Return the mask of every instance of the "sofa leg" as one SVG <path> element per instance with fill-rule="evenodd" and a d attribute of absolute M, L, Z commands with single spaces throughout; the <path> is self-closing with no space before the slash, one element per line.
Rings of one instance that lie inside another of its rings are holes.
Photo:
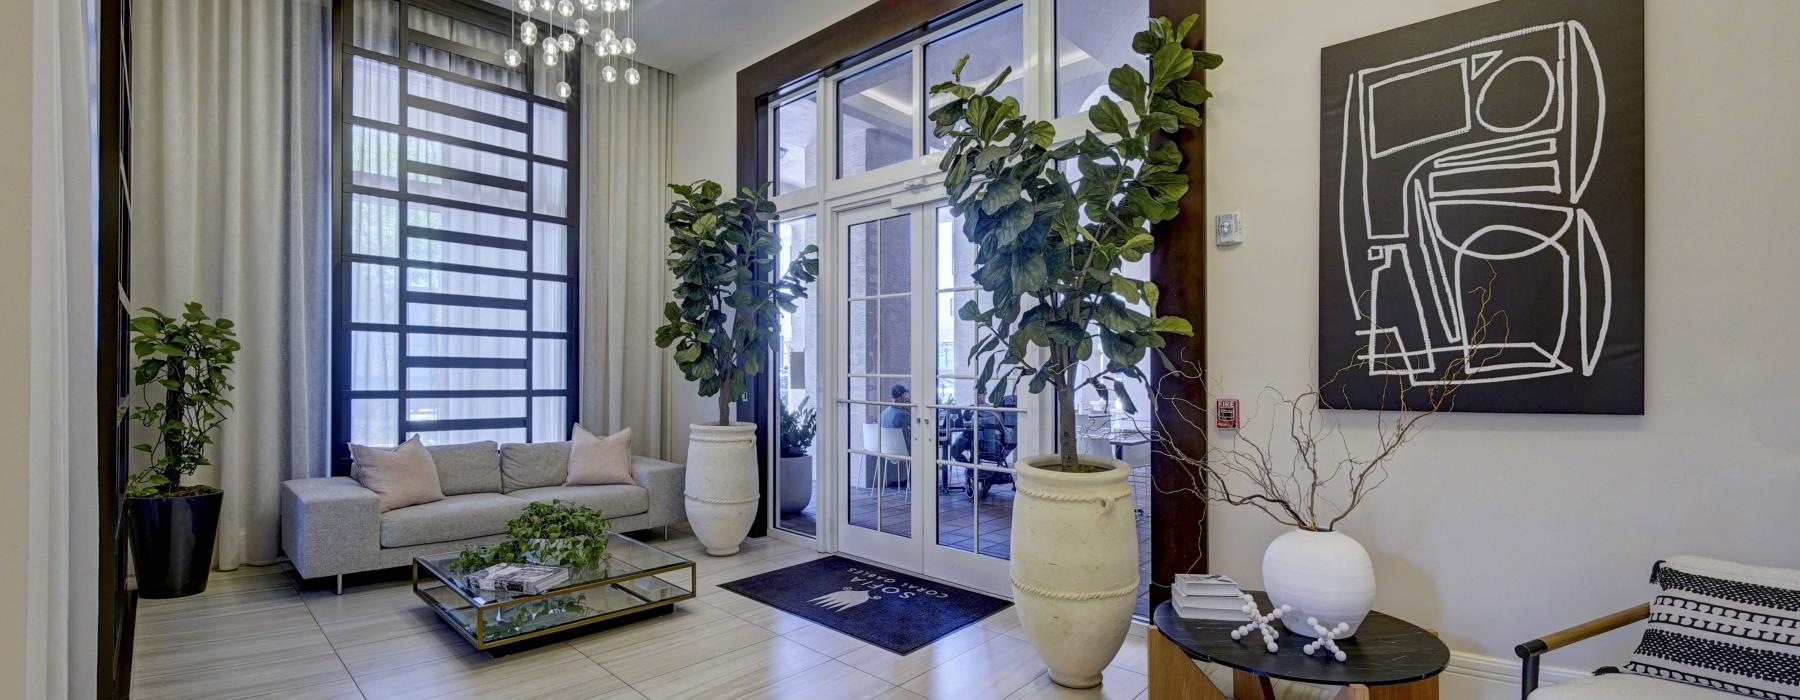
<path fill-rule="evenodd" d="M 340 574 L 335 576 L 335 594 L 341 596 L 343 591 L 343 575 Z"/>
<path fill-rule="evenodd" d="M 665 524 L 662 528 L 662 539 L 666 541 L 669 539 L 669 527 Z"/>

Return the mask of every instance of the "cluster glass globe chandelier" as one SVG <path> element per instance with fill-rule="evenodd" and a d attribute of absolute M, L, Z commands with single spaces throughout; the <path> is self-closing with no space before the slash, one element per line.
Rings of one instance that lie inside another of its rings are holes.
<path fill-rule="evenodd" d="M 573 95 L 573 88 L 567 81 L 567 62 L 579 59 L 578 52 L 585 43 L 601 59 L 600 77 L 609 84 L 622 79 L 629 85 L 637 85 L 642 78 L 634 57 L 639 47 L 630 35 L 632 0 L 515 0 L 513 20 L 516 46 L 507 49 L 502 56 L 509 67 L 519 67 L 530 60 L 527 54 L 536 53 L 541 66 L 559 68 L 561 78 L 556 86 L 556 94 L 565 99 Z"/>

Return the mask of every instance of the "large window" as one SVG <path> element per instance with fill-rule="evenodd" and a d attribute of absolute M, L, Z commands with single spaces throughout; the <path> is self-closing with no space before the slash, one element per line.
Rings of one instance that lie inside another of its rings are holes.
<path fill-rule="evenodd" d="M 574 291 L 576 103 L 557 98 L 540 75 L 505 67 L 499 56 L 510 43 L 506 16 L 432 0 L 354 0 L 339 50 L 339 122 L 335 144 L 340 161 L 336 255 L 334 439 L 341 462 L 345 441 L 388 446 L 417 433 L 426 445 L 477 441 L 522 442 L 566 439 L 575 411 Z"/>

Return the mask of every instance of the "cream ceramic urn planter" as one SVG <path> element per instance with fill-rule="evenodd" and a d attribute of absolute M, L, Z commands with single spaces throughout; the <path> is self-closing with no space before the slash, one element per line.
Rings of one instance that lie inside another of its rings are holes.
<path fill-rule="evenodd" d="M 709 555 L 728 556 L 736 554 L 754 521 L 759 498 L 756 445 L 756 428 L 754 424 L 738 422 L 727 426 L 710 423 L 691 423 L 685 482 L 685 507 L 689 524 Z"/>
<path fill-rule="evenodd" d="M 1112 661 L 1128 633 L 1139 582 L 1136 539 L 1129 482 L 1130 465 L 1108 458 L 1082 454 L 1081 463 L 1106 468 L 1096 473 L 1068 473 L 1054 470 L 1060 459 L 1053 454 L 1024 459 L 1017 471 L 1010 572 L 1015 604 L 1030 643 L 1048 667 L 1052 681 L 1069 688 L 1091 688 L 1100 684 L 1102 670 Z"/>
<path fill-rule="evenodd" d="M 1292 609 L 1280 618 L 1285 629 L 1304 637 L 1317 637 L 1307 620 L 1312 617 L 1328 629 L 1342 622 L 1350 627 L 1339 639 L 1352 637 L 1372 608 L 1376 582 L 1371 560 L 1366 551 L 1356 540 L 1340 532 L 1294 529 L 1276 538 L 1265 552 L 1262 568 L 1265 588 L 1274 606 L 1289 605 Z"/>

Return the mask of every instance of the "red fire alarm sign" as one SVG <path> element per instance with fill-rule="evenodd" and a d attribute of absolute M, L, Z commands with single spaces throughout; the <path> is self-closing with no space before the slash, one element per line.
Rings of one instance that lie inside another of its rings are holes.
<path fill-rule="evenodd" d="M 1239 401 L 1235 399 L 1216 399 L 1215 404 L 1215 427 L 1219 429 L 1234 430 L 1239 429 Z"/>

